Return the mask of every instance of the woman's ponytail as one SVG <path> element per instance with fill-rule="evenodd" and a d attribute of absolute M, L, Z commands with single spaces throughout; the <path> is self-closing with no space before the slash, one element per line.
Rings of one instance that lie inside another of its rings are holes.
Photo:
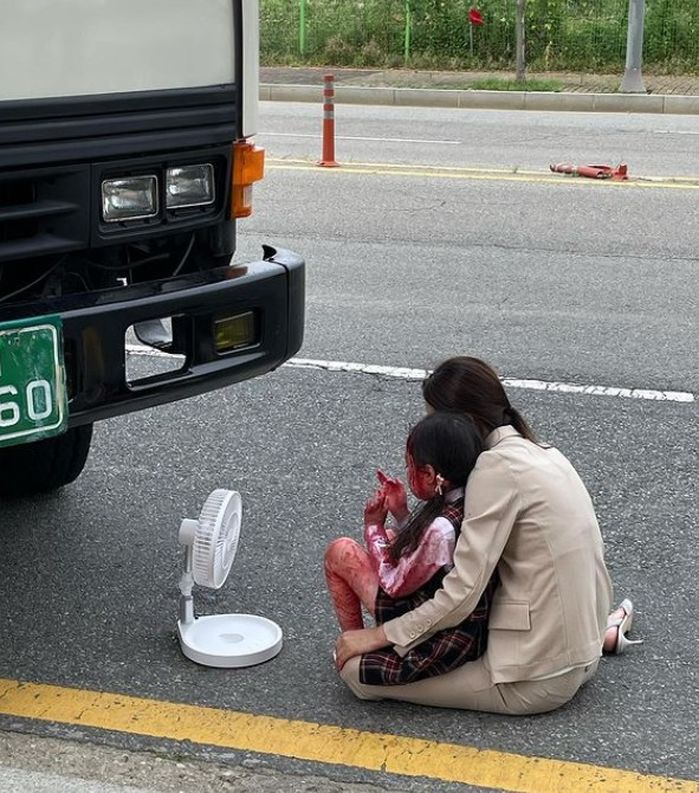
<path fill-rule="evenodd" d="M 505 419 L 511 425 L 525 438 L 537 444 L 538 440 L 527 422 L 516 408 L 510 406 L 504 411 Z"/>

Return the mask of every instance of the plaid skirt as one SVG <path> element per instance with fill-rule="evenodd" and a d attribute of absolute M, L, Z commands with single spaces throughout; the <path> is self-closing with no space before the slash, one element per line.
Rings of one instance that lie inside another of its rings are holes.
<path fill-rule="evenodd" d="M 361 655 L 359 678 L 362 684 L 386 686 L 407 684 L 426 678 L 443 674 L 480 657 L 487 648 L 488 621 L 494 591 L 498 582 L 496 572 L 489 582 L 476 607 L 469 617 L 456 627 L 439 631 L 409 651 L 403 657 L 390 648 Z M 445 573 L 440 571 L 426 585 L 405 598 L 393 599 L 380 588 L 377 595 L 375 615 L 376 623 L 380 624 L 411 611 L 431 598 L 440 587 Z"/>

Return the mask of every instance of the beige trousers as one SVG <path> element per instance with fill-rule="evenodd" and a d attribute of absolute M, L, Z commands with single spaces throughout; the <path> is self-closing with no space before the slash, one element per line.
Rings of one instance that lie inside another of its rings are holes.
<path fill-rule="evenodd" d="M 542 680 L 494 684 L 484 663 L 485 656 L 443 675 L 425 679 L 411 684 L 392 686 L 372 686 L 362 684 L 359 680 L 359 655 L 347 661 L 341 672 L 342 679 L 358 698 L 368 700 L 392 699 L 422 705 L 515 715 L 523 715 L 541 713 L 553 710 L 570 701 L 581 686 L 594 675 L 598 665 L 597 660 L 586 667 L 576 668 L 557 677 Z"/>

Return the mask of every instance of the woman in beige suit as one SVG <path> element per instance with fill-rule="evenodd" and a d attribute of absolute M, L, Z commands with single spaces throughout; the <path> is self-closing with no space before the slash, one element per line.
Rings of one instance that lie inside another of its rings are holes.
<path fill-rule="evenodd" d="M 362 699 L 393 699 L 428 705 L 513 714 L 529 714 L 550 711 L 566 703 L 595 672 L 603 648 L 619 652 L 625 645 L 633 611 L 629 600 L 608 620 L 612 586 L 604 563 L 602 538 L 589 494 L 570 462 L 555 448 L 538 444 L 523 417 L 511 406 L 496 372 L 476 358 L 458 357 L 444 362 L 423 382 L 423 393 L 429 411 L 457 411 L 469 414 L 478 425 L 486 446 L 469 478 L 465 496 L 465 515 L 452 569 L 433 598 L 411 612 L 376 627 L 342 633 L 336 644 L 336 660 L 344 682 Z M 391 645 L 401 655 L 438 631 L 458 625 L 472 612 L 496 567 L 501 581 L 493 601 L 486 654 L 444 675 L 401 686 L 369 686 L 360 681 L 360 655 Z"/>

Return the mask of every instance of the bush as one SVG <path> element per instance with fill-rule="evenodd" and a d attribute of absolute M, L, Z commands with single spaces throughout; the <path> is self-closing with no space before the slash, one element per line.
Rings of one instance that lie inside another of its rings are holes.
<path fill-rule="evenodd" d="M 386 60 L 386 56 L 382 48 L 378 45 L 376 41 L 372 39 L 363 46 L 361 50 L 361 61 L 358 65 L 369 67 L 376 66 L 383 66 Z"/>
<path fill-rule="evenodd" d="M 338 36 L 333 36 L 326 41 L 324 51 L 325 61 L 328 65 L 347 66 L 352 65 L 354 62 L 356 51 L 351 45 Z"/>
<path fill-rule="evenodd" d="M 410 0 L 409 57 L 405 60 L 406 0 L 261 0 L 261 50 L 264 63 L 279 63 L 301 59 L 312 64 L 408 66 L 438 69 L 470 66 L 474 68 L 512 67 L 514 58 L 515 0 Z M 527 0 L 527 61 L 530 67 L 542 69 L 623 71 L 625 53 L 628 0 Z M 644 66 L 659 71 L 699 72 L 699 0 L 646 0 Z M 301 58 L 298 50 L 301 1 L 306 3 L 306 51 Z M 485 25 L 470 30 L 467 11 L 476 5 L 485 17 Z M 472 54 L 470 33 L 474 35 Z"/>

